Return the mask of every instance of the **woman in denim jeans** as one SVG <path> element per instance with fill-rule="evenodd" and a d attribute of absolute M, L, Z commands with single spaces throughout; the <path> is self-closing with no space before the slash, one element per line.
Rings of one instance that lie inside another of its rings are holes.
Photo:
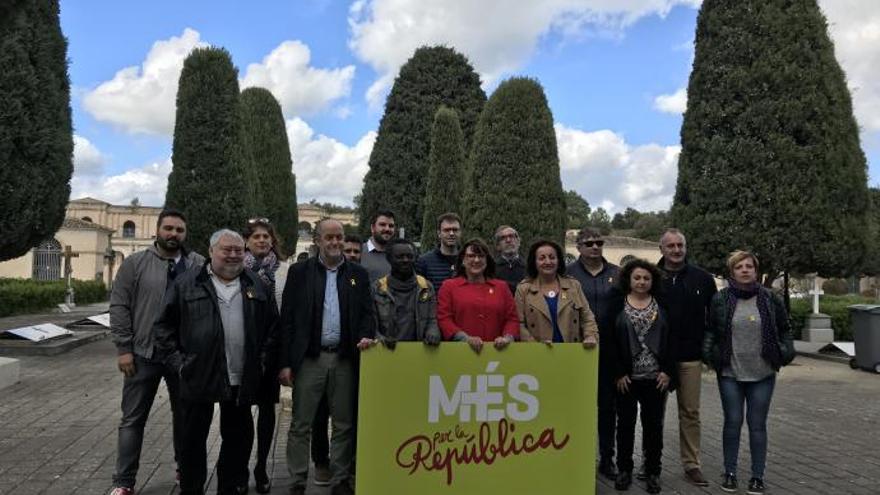
<path fill-rule="evenodd" d="M 738 488 L 736 475 L 741 430 L 745 407 L 752 464 L 747 493 L 757 495 L 766 492 L 763 482 L 767 451 L 767 419 L 778 370 L 792 361 L 794 352 L 788 316 L 781 300 L 757 282 L 758 260 L 751 252 L 737 250 L 728 257 L 727 265 L 730 273 L 729 286 L 715 294 L 710 309 L 710 324 L 704 339 L 703 360 L 716 370 L 724 416 L 723 439 L 724 473 L 721 488 L 727 492 L 736 492 Z"/>

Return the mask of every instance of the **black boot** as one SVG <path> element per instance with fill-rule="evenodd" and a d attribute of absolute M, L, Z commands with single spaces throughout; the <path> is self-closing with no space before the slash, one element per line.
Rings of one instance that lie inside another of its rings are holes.
<path fill-rule="evenodd" d="M 610 480 L 615 481 L 617 476 L 617 471 L 614 464 L 613 460 L 610 458 L 604 458 L 600 460 L 598 468 L 598 472 L 603 476 Z"/>
<path fill-rule="evenodd" d="M 659 475 L 648 475 L 646 482 L 646 488 L 647 492 L 652 494 L 656 494 L 661 492 L 661 486 L 659 480 Z"/>
<path fill-rule="evenodd" d="M 620 471 L 617 476 L 615 482 L 615 489 L 621 491 L 628 490 L 632 483 L 632 477 L 631 472 L 627 471 Z"/>

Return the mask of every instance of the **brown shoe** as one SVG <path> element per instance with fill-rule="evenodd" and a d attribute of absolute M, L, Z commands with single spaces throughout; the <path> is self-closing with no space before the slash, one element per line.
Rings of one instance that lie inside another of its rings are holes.
<path fill-rule="evenodd" d="M 696 486 L 705 487 L 710 485 L 703 475 L 700 468 L 692 468 L 687 470 L 686 469 L 684 476 L 687 481 Z"/>

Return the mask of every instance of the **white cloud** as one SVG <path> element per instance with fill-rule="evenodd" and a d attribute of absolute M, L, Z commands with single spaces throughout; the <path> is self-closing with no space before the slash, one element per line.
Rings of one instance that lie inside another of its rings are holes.
<path fill-rule="evenodd" d="M 102 173 L 104 165 L 109 161 L 109 158 L 87 139 L 81 136 L 74 134 L 73 138 L 74 146 L 74 156 L 73 160 L 74 166 L 74 173 L 78 176 L 88 176 L 99 175 Z"/>
<path fill-rule="evenodd" d="M 349 13 L 350 47 L 357 57 L 378 72 L 379 76 L 367 91 L 367 99 L 376 107 L 392 83 L 399 68 L 419 46 L 441 44 L 452 46 L 466 54 L 487 85 L 522 66 L 532 54 L 541 37 L 553 31 L 567 37 L 577 37 L 589 33 L 603 34 L 620 32 L 643 16 L 667 14 L 675 5 L 697 6 L 700 0 L 536 0 L 516 3 L 514 8 L 509 0 L 423 0 L 416 2 L 408 0 L 358 0 L 351 7 Z"/>
<path fill-rule="evenodd" d="M 558 145 L 562 181 L 565 189 L 574 189 L 594 206 L 601 205 L 612 213 L 630 206 L 640 211 L 666 210 L 670 207 L 676 183 L 678 158 L 681 147 L 650 144 L 634 146 L 626 143 L 624 137 L 609 130 L 600 130 L 590 132 L 569 128 L 557 123 L 555 127 Z"/>
<path fill-rule="evenodd" d="M 319 69 L 310 66 L 310 48 L 301 42 L 296 40 L 283 42 L 263 59 L 261 63 L 250 64 L 241 83 L 242 89 L 252 86 L 263 87 L 271 91 L 280 103 L 285 115 L 310 115 L 324 109 L 335 100 L 349 95 L 355 69 L 354 65 L 333 69 Z"/>
<path fill-rule="evenodd" d="M 687 104 L 687 95 L 686 88 L 681 88 L 671 94 L 666 94 L 655 97 L 654 102 L 654 107 L 655 109 L 665 113 L 676 114 L 682 114 L 685 112 Z"/>
<path fill-rule="evenodd" d="M 116 175 L 82 176 L 76 173 L 71 182 L 72 191 L 71 198 L 91 197 L 115 204 L 128 204 L 133 198 L 137 197 L 142 205 L 153 206 L 163 206 L 168 176 L 172 169 L 172 162 L 169 158 L 161 162 L 155 162 L 140 168 L 132 169 Z"/>
<path fill-rule="evenodd" d="M 847 76 L 848 84 L 853 94 L 854 108 L 857 119 L 865 131 L 874 132 L 880 131 L 880 80 L 877 68 L 880 64 L 880 2 L 859 0 L 820 0 L 820 4 L 829 22 L 830 33 L 835 45 L 835 53 Z"/>
<path fill-rule="evenodd" d="M 140 67 L 132 66 L 119 70 L 111 80 L 102 83 L 93 90 L 86 92 L 83 99 L 83 108 L 98 120 L 119 126 L 129 132 L 168 135 L 173 132 L 178 81 L 185 57 L 195 48 L 208 45 L 200 41 L 200 33 L 187 27 L 181 36 L 155 42 Z"/>
<path fill-rule="evenodd" d="M 314 131 L 306 122 L 298 117 L 285 121 L 293 160 L 293 168 L 296 175 L 298 201 L 303 202 L 312 199 L 344 205 L 352 205 L 354 196 L 361 191 L 364 177 L 368 170 L 368 162 L 376 137 L 376 131 L 371 131 L 362 136 L 354 146 L 350 147 L 332 138 L 322 135 L 315 135 Z"/>

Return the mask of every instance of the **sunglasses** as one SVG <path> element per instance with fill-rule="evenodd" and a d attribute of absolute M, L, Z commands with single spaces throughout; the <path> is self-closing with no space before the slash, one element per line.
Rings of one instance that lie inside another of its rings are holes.
<path fill-rule="evenodd" d="M 604 241 L 602 240 L 597 240 L 593 241 L 582 241 L 579 245 L 586 247 L 594 247 L 592 246 L 600 247 L 604 246 Z"/>
<path fill-rule="evenodd" d="M 265 224 L 270 224 L 270 222 L 268 218 L 262 217 L 260 218 L 252 218 L 248 220 L 248 224 L 256 224 L 260 223 Z"/>

